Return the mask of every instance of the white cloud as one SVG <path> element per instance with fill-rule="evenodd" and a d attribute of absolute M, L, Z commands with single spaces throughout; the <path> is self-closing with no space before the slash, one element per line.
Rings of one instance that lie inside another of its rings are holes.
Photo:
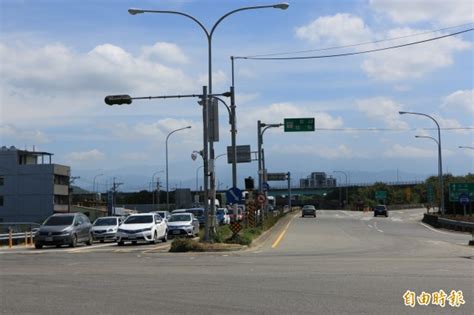
<path fill-rule="evenodd" d="M 150 156 L 148 154 L 141 152 L 131 152 L 129 153 L 125 153 L 121 155 L 121 158 L 125 160 L 132 161 L 145 161 L 150 160 Z"/>
<path fill-rule="evenodd" d="M 335 147 L 308 145 L 294 144 L 286 145 L 276 144 L 271 147 L 271 151 L 280 153 L 284 152 L 291 153 L 292 156 L 297 155 L 313 156 L 325 159 L 342 159 L 359 158 L 363 158 L 368 157 L 359 151 L 361 150 L 354 151 L 343 144 Z"/>
<path fill-rule="evenodd" d="M 143 47 L 143 55 L 142 53 L 143 59 L 149 60 L 153 62 L 158 62 L 162 63 L 167 61 L 168 62 L 176 63 L 185 64 L 189 62 L 188 58 L 176 44 L 163 42 L 159 42 L 150 47 Z"/>
<path fill-rule="evenodd" d="M 402 81 L 408 79 L 418 79 L 436 70 L 444 68 L 453 64 L 454 60 L 454 54 L 467 49 L 471 47 L 471 44 L 456 37 L 451 37 L 435 41 L 417 45 L 369 54 L 363 62 L 361 68 L 365 71 L 368 76 L 374 79 L 386 81 Z M 423 32 L 425 30 L 416 30 L 408 28 L 391 29 L 384 38 L 392 38 L 410 35 Z M 420 35 L 409 40 L 410 41 L 426 39 L 443 34 L 437 33 L 431 34 Z M 385 44 L 373 45 L 371 48 L 387 47 L 386 43 Z M 405 40 L 402 42 L 398 41 L 392 44 L 401 44 L 409 41 Z"/>
<path fill-rule="evenodd" d="M 96 149 L 92 149 L 94 150 L 79 152 L 72 152 L 68 154 L 66 158 L 71 161 L 77 161 L 81 162 L 88 161 L 95 161 L 104 160 L 105 158 L 105 154 L 100 151 Z"/>
<path fill-rule="evenodd" d="M 358 110 L 362 112 L 370 119 L 379 123 L 379 125 L 385 126 L 389 128 L 394 128 L 407 129 L 408 127 L 407 123 L 401 120 L 400 116 L 398 112 L 403 109 L 402 105 L 398 104 L 390 99 L 382 97 L 378 97 L 374 98 L 361 100 L 356 101 L 356 105 Z"/>
<path fill-rule="evenodd" d="M 372 35 L 370 29 L 365 25 L 363 20 L 353 15 L 344 13 L 340 13 L 333 16 L 326 16 L 320 17 L 307 25 L 296 28 L 296 36 L 307 41 L 318 44 L 321 43 L 332 45 L 345 45 L 369 41 Z"/>
<path fill-rule="evenodd" d="M 441 108 L 457 111 L 459 110 L 464 111 L 467 113 L 474 113 L 474 90 L 459 90 L 445 97 Z"/>
<path fill-rule="evenodd" d="M 390 158 L 406 158 L 410 159 L 425 158 L 431 158 L 436 159 L 438 156 L 437 146 L 433 145 L 431 149 L 423 149 L 419 147 L 407 146 L 403 146 L 399 144 L 395 144 L 390 148 L 383 153 L 383 156 Z M 443 150 L 443 157 L 454 155 L 451 150 Z"/>
<path fill-rule="evenodd" d="M 26 130 L 13 126 L 15 125 L 6 124 L 4 125 L 0 125 L 0 135 L 3 138 L 1 139 L 10 138 L 13 143 L 27 141 L 31 144 L 46 143 L 52 142 L 48 135 L 43 132 L 39 130 Z"/>
<path fill-rule="evenodd" d="M 167 94 L 174 93 L 178 90 L 184 92 L 195 90 L 196 80 L 188 76 L 178 67 L 169 67 L 159 63 L 153 62 L 143 56 L 135 56 L 121 48 L 110 44 L 98 45 L 87 53 L 79 53 L 59 43 L 46 45 L 39 47 L 32 47 L 24 44 L 0 42 L 0 67 L 2 71 L 0 78 L 0 83 L 2 94 L 2 119 L 6 122 L 12 122 L 18 120 L 27 120 L 52 123 L 60 121 L 59 117 L 76 117 L 82 115 L 92 115 L 99 111 L 97 106 L 103 106 L 104 95 L 111 94 L 129 93 L 133 95 Z"/>
<path fill-rule="evenodd" d="M 471 0 L 452 0 L 448 1 L 444 0 L 370 0 L 370 4 L 376 11 L 389 16 L 394 21 L 398 23 L 403 24 L 427 21 L 446 26 L 451 26 L 466 23 L 471 23 L 474 19 L 474 14 L 473 5 Z"/>

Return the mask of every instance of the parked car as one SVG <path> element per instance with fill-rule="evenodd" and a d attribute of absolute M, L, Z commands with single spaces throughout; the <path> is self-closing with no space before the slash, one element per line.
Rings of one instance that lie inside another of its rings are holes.
<path fill-rule="evenodd" d="M 378 205 L 374 207 L 374 217 L 376 217 L 378 215 L 385 215 L 383 216 L 388 217 L 388 210 L 386 205 Z"/>
<path fill-rule="evenodd" d="M 117 234 L 117 243 L 119 246 L 124 245 L 124 241 L 131 241 L 134 245 L 139 241 L 145 241 L 151 243 L 156 243 L 158 240 L 167 241 L 167 224 L 161 217 L 161 216 L 155 213 L 143 213 L 139 214 L 133 214 L 127 217 L 126 219 L 118 229 Z"/>
<path fill-rule="evenodd" d="M 199 235 L 199 223 L 198 219 L 194 217 L 193 213 L 178 213 L 172 214 L 168 222 L 168 234 L 170 237 L 177 236 L 189 236 L 193 237 Z"/>
<path fill-rule="evenodd" d="M 316 210 L 315 206 L 311 205 L 304 205 L 302 209 L 302 217 L 305 217 L 306 215 L 310 215 L 314 217 L 316 217 Z"/>
<path fill-rule="evenodd" d="M 189 208 L 191 209 L 186 209 L 186 212 L 189 213 L 193 214 L 195 218 L 199 221 L 200 226 L 204 226 L 205 224 L 206 219 L 204 211 L 204 208 Z"/>
<path fill-rule="evenodd" d="M 35 234 L 35 248 L 39 249 L 46 245 L 54 245 L 59 248 L 62 245 L 68 245 L 71 247 L 75 247 L 79 243 L 83 242 L 88 245 L 92 245 L 92 233 L 91 231 L 92 225 L 88 217 L 81 213 L 69 213 L 65 214 L 54 214 L 46 219 Z"/>
<path fill-rule="evenodd" d="M 171 215 L 172 214 L 168 211 L 156 211 L 155 213 L 159 214 L 163 220 L 164 219 L 167 222 L 169 218 Z"/>
<path fill-rule="evenodd" d="M 117 237 L 116 234 L 118 229 L 120 225 L 123 221 L 121 217 L 111 216 L 107 217 L 101 217 L 96 220 L 93 224 L 92 229 L 92 233 L 93 239 L 102 242 L 109 240 L 116 241 Z"/>
<path fill-rule="evenodd" d="M 230 217 L 226 208 L 218 208 L 216 212 L 216 219 L 218 224 L 221 225 L 230 224 Z"/>

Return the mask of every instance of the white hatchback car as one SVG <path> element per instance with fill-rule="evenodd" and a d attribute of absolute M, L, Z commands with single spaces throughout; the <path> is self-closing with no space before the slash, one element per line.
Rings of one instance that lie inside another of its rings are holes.
<path fill-rule="evenodd" d="M 119 246 L 123 245 L 125 241 L 131 241 L 134 245 L 139 241 L 145 241 L 151 243 L 156 243 L 159 239 L 166 243 L 168 230 L 167 223 L 163 220 L 159 214 L 153 213 L 142 213 L 140 214 L 133 214 L 127 217 L 120 227 L 118 229 L 117 234 L 117 243 Z"/>

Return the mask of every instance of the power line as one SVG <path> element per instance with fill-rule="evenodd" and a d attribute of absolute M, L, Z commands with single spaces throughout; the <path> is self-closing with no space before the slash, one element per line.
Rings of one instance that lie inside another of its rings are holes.
<path fill-rule="evenodd" d="M 407 131 L 428 130 L 439 130 L 436 128 L 411 128 L 407 129 L 397 128 L 315 128 L 315 130 L 322 131 Z M 440 130 L 450 131 L 453 130 L 474 130 L 474 127 L 448 127 L 446 128 L 440 128 Z"/>
<path fill-rule="evenodd" d="M 441 39 L 458 35 L 464 33 L 469 32 L 474 30 L 474 28 L 470 28 L 465 30 L 441 36 L 431 38 L 414 42 L 381 48 L 374 49 L 357 52 L 353 52 L 337 54 L 328 55 L 308 56 L 279 57 L 239 57 L 237 56 L 233 59 L 258 60 L 296 60 L 315 59 L 319 59 L 337 57 L 343 57 L 363 54 L 394 49 L 399 48 L 420 44 Z"/>
<path fill-rule="evenodd" d="M 355 47 L 384 42 L 413 37 L 423 35 L 434 33 L 451 29 L 463 27 L 474 24 L 472 23 L 467 23 L 460 25 L 454 26 L 423 32 L 402 36 L 389 38 L 378 40 L 353 44 L 337 46 L 315 49 L 304 50 L 298 51 L 293 51 L 283 52 L 277 53 L 263 54 L 248 56 L 246 56 L 250 58 L 261 57 L 265 57 L 282 55 L 293 54 L 297 54 L 313 52 L 332 50 L 346 48 Z"/>

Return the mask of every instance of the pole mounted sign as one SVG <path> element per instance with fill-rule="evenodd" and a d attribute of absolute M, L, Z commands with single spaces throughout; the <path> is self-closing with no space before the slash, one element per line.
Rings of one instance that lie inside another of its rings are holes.
<path fill-rule="evenodd" d="M 473 200 L 474 196 L 474 183 L 450 183 L 449 186 L 449 200 L 452 202 L 460 202 L 460 195 L 463 194 L 467 195 L 470 200 Z"/>
<path fill-rule="evenodd" d="M 287 132 L 302 132 L 315 131 L 315 119 L 313 118 L 285 118 L 284 121 L 284 131 Z"/>

